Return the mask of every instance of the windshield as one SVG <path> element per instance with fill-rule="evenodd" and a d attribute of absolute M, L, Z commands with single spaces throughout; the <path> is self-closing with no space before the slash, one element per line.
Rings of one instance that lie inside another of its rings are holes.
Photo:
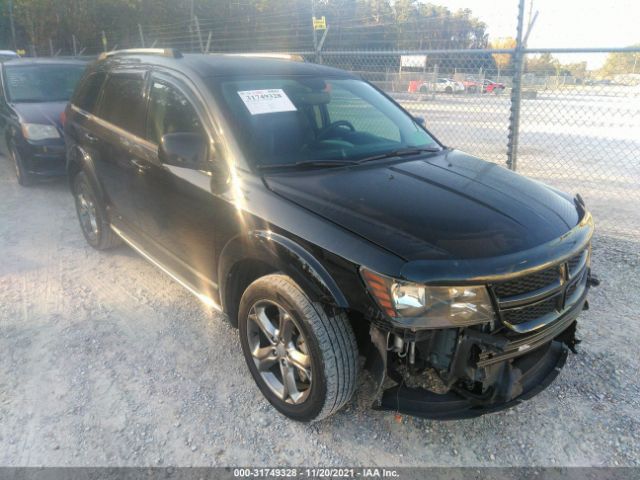
<path fill-rule="evenodd" d="M 14 103 L 29 102 L 45 102 L 68 101 L 72 94 L 78 81 L 84 72 L 84 65 L 50 64 L 43 64 L 39 65 L 5 65 L 5 88 L 9 101 Z"/>
<path fill-rule="evenodd" d="M 431 148 L 439 146 L 413 119 L 373 87 L 361 80 L 338 78 L 323 78 L 304 76 L 275 77 L 271 76 L 262 78 L 210 78 L 210 88 L 222 105 L 246 153 L 256 165 L 262 166 L 333 160 L 353 161 L 406 148 Z"/>

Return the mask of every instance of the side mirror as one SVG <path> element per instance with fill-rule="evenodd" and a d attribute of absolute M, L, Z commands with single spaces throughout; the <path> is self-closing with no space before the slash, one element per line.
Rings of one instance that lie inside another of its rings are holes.
<path fill-rule="evenodd" d="M 197 133 L 178 132 L 176 133 L 169 133 L 162 136 L 158 150 L 159 160 L 164 164 L 196 170 L 209 171 L 213 168 L 208 153 L 208 141 L 205 136 Z"/>
<path fill-rule="evenodd" d="M 413 118 L 414 121 L 423 127 L 426 127 L 425 117 L 415 116 Z"/>

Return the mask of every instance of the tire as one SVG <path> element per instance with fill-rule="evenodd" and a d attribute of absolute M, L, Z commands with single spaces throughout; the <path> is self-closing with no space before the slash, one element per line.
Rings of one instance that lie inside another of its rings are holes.
<path fill-rule="evenodd" d="M 288 276 L 281 274 L 270 274 L 255 281 L 248 287 L 241 298 L 239 310 L 239 332 L 243 353 L 251 374 L 265 397 L 279 412 L 296 421 L 305 422 L 318 421 L 335 413 L 350 399 L 355 389 L 358 369 L 358 351 L 355 337 L 345 314 L 328 312 L 321 304 L 312 302 L 296 283 Z M 294 387 L 288 390 L 284 378 L 290 378 Z M 259 321 L 266 318 L 270 326 L 265 328 L 266 322 Z M 285 319 L 284 329 L 280 319 Z M 288 398 L 289 391 L 296 392 Z M 268 331 L 271 339 L 266 337 Z M 263 366 L 259 370 L 258 363 Z M 285 377 L 285 372 L 291 375 Z"/>
<path fill-rule="evenodd" d="M 82 232 L 88 244 L 98 250 L 106 250 L 119 246 L 122 242 L 120 238 L 111 230 L 103 203 L 99 199 L 94 190 L 85 173 L 81 171 L 73 178 L 73 194 L 75 201 L 76 211 Z"/>
<path fill-rule="evenodd" d="M 447 86 L 445 89 L 445 93 L 449 94 L 453 93 L 453 90 L 451 86 Z"/>
<path fill-rule="evenodd" d="M 428 88 L 424 85 L 422 85 L 419 89 L 419 93 L 421 93 L 425 94 L 429 92 Z"/>
<path fill-rule="evenodd" d="M 34 182 L 33 176 L 30 174 L 24 166 L 23 161 L 19 153 L 13 144 L 10 148 L 11 158 L 14 164 L 15 175 L 19 185 L 24 186 L 31 186 Z"/>

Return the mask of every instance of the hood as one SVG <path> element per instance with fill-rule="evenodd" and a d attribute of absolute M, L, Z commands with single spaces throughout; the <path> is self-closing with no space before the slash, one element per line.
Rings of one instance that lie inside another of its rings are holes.
<path fill-rule="evenodd" d="M 572 201 L 542 184 L 512 172 L 500 166 L 457 151 L 449 151 L 424 159 L 353 167 L 268 175 L 265 179 L 268 187 L 278 194 L 390 251 L 408 261 L 428 259 L 470 259 L 505 255 L 530 249 L 562 236 L 579 222 L 579 213 Z"/>
<path fill-rule="evenodd" d="M 42 103 L 14 103 L 12 106 L 19 116 L 21 122 L 27 123 L 48 124 L 54 124 L 58 129 L 62 129 L 60 116 L 67 104 L 67 102 L 44 102 Z"/>

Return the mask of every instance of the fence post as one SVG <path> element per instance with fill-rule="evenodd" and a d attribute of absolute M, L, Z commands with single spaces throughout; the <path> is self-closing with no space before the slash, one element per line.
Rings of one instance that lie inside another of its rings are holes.
<path fill-rule="evenodd" d="M 51 38 L 49 38 L 49 44 L 50 56 L 53 57 L 54 55 L 54 51 L 53 42 Z"/>
<path fill-rule="evenodd" d="M 73 52 L 74 57 L 77 56 L 77 43 L 75 34 L 72 34 L 72 38 Z"/>
<path fill-rule="evenodd" d="M 514 67 L 514 74 L 512 82 L 511 99 L 507 149 L 507 164 L 508 168 L 515 171 L 517 167 L 517 156 L 519 136 L 520 112 L 521 100 L 522 80 L 524 61 L 523 29 L 525 0 L 519 0 L 517 29 L 516 40 L 513 63 Z"/>
<path fill-rule="evenodd" d="M 138 24 L 138 28 L 140 40 L 141 46 L 143 48 L 145 48 L 145 43 L 143 31 L 142 26 L 141 24 Z"/>
<path fill-rule="evenodd" d="M 313 42 L 314 54 L 314 62 L 318 64 L 318 46 L 317 31 L 316 31 L 314 22 L 316 13 L 315 6 L 315 0 L 311 0 L 312 27 Z"/>
<path fill-rule="evenodd" d="M 212 35 L 212 31 L 210 30 L 208 34 L 208 36 L 204 53 L 206 53 L 208 54 L 210 50 Z"/>
<path fill-rule="evenodd" d="M 323 63 L 322 54 L 321 54 L 323 47 L 325 41 L 329 30 L 329 26 L 327 26 L 325 30 L 324 29 L 323 34 L 321 38 L 316 47 L 316 63 L 322 64 Z"/>
<path fill-rule="evenodd" d="M 101 33 L 101 39 L 104 53 L 105 52 L 107 51 L 107 39 L 104 29 Z"/>
<path fill-rule="evenodd" d="M 204 46 L 201 34 L 201 32 L 198 17 L 194 15 L 194 21 L 198 38 L 200 49 L 200 53 L 204 53 Z"/>

